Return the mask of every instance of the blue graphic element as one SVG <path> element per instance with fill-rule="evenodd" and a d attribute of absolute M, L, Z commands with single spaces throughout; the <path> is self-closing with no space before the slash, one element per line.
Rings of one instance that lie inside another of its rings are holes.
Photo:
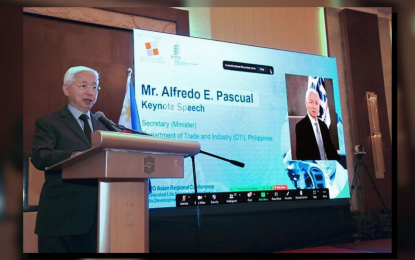
<path fill-rule="evenodd" d="M 131 124 L 132 129 L 139 131 L 142 131 L 141 128 L 140 120 L 137 108 L 135 93 L 135 90 L 130 77 L 129 84 L 130 98 L 131 116 Z"/>

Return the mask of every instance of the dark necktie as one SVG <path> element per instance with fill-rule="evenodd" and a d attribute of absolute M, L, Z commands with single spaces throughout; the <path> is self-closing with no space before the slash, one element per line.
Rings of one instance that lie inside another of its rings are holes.
<path fill-rule="evenodd" d="M 315 122 L 317 137 L 317 142 L 319 149 L 321 160 L 326 160 L 326 157 L 324 147 L 323 140 L 322 142 L 321 136 L 318 125 L 318 122 Z"/>
<path fill-rule="evenodd" d="M 91 142 L 91 129 L 89 124 L 87 115 L 86 114 L 82 114 L 79 118 L 84 122 L 84 132 L 89 141 Z"/>

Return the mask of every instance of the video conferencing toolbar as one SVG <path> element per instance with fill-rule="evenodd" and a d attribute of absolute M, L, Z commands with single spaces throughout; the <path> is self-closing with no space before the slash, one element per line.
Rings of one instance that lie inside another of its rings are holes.
<path fill-rule="evenodd" d="M 188 206 L 205 205 L 231 204 L 240 203 L 266 202 L 281 201 L 317 200 L 329 199 L 329 189 L 307 189 L 301 190 L 297 189 L 293 190 L 282 190 L 274 191 L 270 190 L 258 191 L 232 192 L 209 193 L 187 194 L 176 194 L 176 207 L 184 207 Z"/>

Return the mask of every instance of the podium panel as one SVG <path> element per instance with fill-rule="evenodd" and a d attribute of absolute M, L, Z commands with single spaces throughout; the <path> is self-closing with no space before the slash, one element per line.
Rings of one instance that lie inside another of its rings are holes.
<path fill-rule="evenodd" d="M 126 182 L 119 180 L 114 180 L 110 181 L 104 180 L 99 180 L 99 201 L 98 210 L 99 214 L 98 225 L 98 253 L 134 253 L 149 252 L 149 232 L 148 228 L 149 224 L 148 215 L 148 179 L 143 179 Z"/>
<path fill-rule="evenodd" d="M 97 250 L 100 253 L 149 253 L 148 186 L 148 178 L 184 178 L 183 166 L 185 157 L 197 154 L 201 150 L 198 142 L 169 139 L 102 131 L 95 131 L 91 133 L 92 148 L 71 158 L 46 168 L 46 170 L 62 170 L 62 179 L 98 179 L 99 190 L 98 199 L 98 240 Z"/>
<path fill-rule="evenodd" d="M 100 178 L 179 178 L 183 178 L 183 163 L 184 156 L 180 155 L 158 154 L 142 153 L 108 150 L 104 150 L 99 153 L 89 157 L 77 163 L 64 168 L 62 175 L 64 179 Z"/>

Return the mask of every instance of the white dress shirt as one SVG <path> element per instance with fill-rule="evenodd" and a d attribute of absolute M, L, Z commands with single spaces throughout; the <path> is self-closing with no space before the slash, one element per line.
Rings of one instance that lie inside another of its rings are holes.
<path fill-rule="evenodd" d="M 83 130 L 84 128 L 84 122 L 79 118 L 82 114 L 86 114 L 88 118 L 88 122 L 90 126 L 91 131 L 93 131 L 92 123 L 90 113 L 90 111 L 86 112 L 88 113 L 82 113 L 84 112 L 80 111 L 74 107 L 69 104 L 68 103 L 68 108 L 69 110 L 78 122 Z"/>

